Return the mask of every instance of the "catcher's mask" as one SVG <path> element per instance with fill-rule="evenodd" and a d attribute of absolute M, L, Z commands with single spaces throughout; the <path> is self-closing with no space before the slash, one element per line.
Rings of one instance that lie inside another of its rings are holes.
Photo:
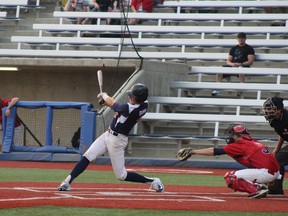
<path fill-rule="evenodd" d="M 135 84 L 131 87 L 131 89 L 127 91 L 128 96 L 131 97 L 135 98 L 137 103 L 141 103 L 145 101 L 146 100 L 147 100 L 149 92 L 147 87 L 143 84 L 139 83 Z"/>
<path fill-rule="evenodd" d="M 266 99 L 266 100 L 263 104 L 263 109 L 264 115 L 266 120 L 270 122 L 275 119 L 275 117 L 277 110 L 282 110 L 284 106 L 283 103 L 283 99 L 279 97 L 275 96 L 274 97 L 270 97 Z"/>
<path fill-rule="evenodd" d="M 230 136 L 225 139 L 227 144 L 233 143 L 235 142 L 235 138 L 234 140 L 233 135 L 237 135 L 244 138 L 244 139 L 251 140 L 252 140 L 251 136 L 250 135 L 250 131 L 243 125 L 233 125 L 229 127 L 228 127 L 225 132 L 225 134 L 227 134 Z"/>

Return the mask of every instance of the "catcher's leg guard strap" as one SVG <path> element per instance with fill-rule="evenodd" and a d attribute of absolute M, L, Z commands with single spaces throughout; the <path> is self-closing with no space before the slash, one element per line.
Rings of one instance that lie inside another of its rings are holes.
<path fill-rule="evenodd" d="M 230 171 L 232 172 L 227 172 L 224 177 L 224 178 L 226 182 L 227 186 L 235 191 L 246 192 L 250 194 L 250 193 L 254 193 L 257 192 L 257 186 L 252 183 L 247 181 L 243 179 L 238 179 L 235 175 L 235 171 Z"/>

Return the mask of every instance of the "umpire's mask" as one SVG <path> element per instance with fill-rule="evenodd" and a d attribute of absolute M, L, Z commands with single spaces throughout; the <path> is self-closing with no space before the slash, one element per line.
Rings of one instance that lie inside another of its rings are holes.
<path fill-rule="evenodd" d="M 270 97 L 266 99 L 266 100 L 263 104 L 263 110 L 265 119 L 270 122 L 275 119 L 275 117 L 277 110 L 282 110 L 284 106 L 283 103 L 283 99 L 279 97 L 275 96 L 274 97 Z"/>

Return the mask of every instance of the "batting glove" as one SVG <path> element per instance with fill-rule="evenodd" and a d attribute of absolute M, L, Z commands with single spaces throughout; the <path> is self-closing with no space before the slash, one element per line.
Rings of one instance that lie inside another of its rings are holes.
<path fill-rule="evenodd" d="M 108 97 L 107 93 L 106 92 L 102 92 L 98 94 L 97 97 L 98 98 L 106 100 L 103 98 Z"/>

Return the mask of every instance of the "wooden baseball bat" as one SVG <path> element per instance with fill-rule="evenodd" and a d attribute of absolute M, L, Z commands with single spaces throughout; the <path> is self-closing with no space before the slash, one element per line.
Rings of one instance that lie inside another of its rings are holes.
<path fill-rule="evenodd" d="M 98 80 L 100 91 L 100 93 L 104 92 L 102 91 L 103 83 L 103 75 L 101 70 L 98 70 L 97 73 Z"/>

